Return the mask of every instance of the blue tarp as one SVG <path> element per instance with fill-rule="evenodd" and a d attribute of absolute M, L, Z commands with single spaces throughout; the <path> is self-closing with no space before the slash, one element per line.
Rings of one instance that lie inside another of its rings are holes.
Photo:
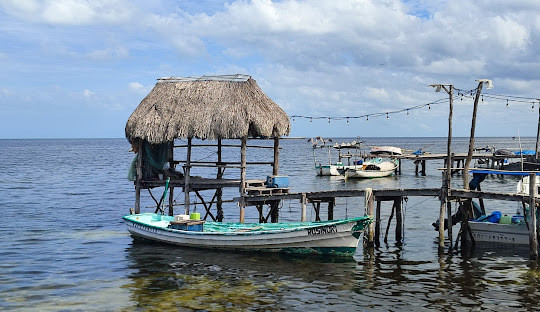
<path fill-rule="evenodd" d="M 470 173 L 472 173 L 495 174 L 506 175 L 527 176 L 533 173 L 537 175 L 540 175 L 540 171 L 506 171 L 502 170 L 486 169 L 473 169 L 475 170 L 470 170 Z"/>
<path fill-rule="evenodd" d="M 535 151 L 531 150 L 522 150 L 524 151 L 519 151 L 513 153 L 516 155 L 535 155 Z"/>

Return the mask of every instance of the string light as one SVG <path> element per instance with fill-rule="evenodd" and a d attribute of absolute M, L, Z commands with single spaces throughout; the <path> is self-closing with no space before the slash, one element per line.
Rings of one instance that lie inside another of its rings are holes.
<path fill-rule="evenodd" d="M 431 109 L 431 105 L 447 104 L 448 98 L 441 98 L 441 99 L 428 103 L 413 106 L 393 111 L 382 112 L 362 115 L 354 116 L 313 116 L 299 115 L 289 116 L 294 123 L 297 118 L 309 118 L 311 124 L 314 119 L 328 119 L 328 123 L 330 124 L 332 119 L 337 120 L 346 120 L 348 126 L 350 124 L 350 119 L 354 118 L 358 119 L 366 117 L 366 122 L 369 122 L 369 117 L 377 117 L 386 116 L 386 119 L 389 119 L 389 115 L 404 112 L 408 118 L 410 115 L 410 110 L 421 109 L 427 106 L 429 111 Z M 532 104 L 531 108 L 534 110 L 536 102 L 540 105 L 540 100 L 536 98 L 532 98 L 508 95 L 487 93 L 481 95 L 482 103 L 484 100 L 484 96 L 490 99 L 505 101 L 506 99 L 506 107 L 509 108 L 509 102 L 525 103 Z M 459 96 L 462 102 L 464 97 L 468 97 L 474 100 L 476 94 L 479 89 L 467 90 L 463 90 L 455 88 L 454 89 L 457 95 L 452 99 L 457 100 Z"/>

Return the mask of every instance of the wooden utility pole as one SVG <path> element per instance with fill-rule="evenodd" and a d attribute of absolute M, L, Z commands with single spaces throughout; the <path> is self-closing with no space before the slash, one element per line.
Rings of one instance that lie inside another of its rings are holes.
<path fill-rule="evenodd" d="M 451 178 L 452 156 L 451 150 L 452 132 L 453 104 L 453 85 L 449 84 L 435 84 L 430 86 L 436 88 L 436 93 L 443 89 L 449 94 L 449 108 L 447 150 L 446 170 L 443 179 L 440 198 L 441 202 L 439 218 L 439 252 L 444 251 L 444 223 L 446 211 L 447 199 L 451 192 Z M 449 216 L 448 223 L 449 234 L 451 233 L 451 219 Z M 450 242 L 452 245 L 452 236 L 449 235 Z"/>
<path fill-rule="evenodd" d="M 478 85 L 473 107 L 473 108 L 470 137 L 469 146 L 468 152 L 466 160 L 464 164 L 464 170 L 462 175 L 463 179 L 463 188 L 467 190 L 469 189 L 468 173 L 473 154 L 475 139 L 475 130 L 477 113 L 477 109 L 481 93 L 484 83 L 487 83 L 487 88 L 490 89 L 491 87 L 491 80 L 485 79 L 478 79 Z"/>

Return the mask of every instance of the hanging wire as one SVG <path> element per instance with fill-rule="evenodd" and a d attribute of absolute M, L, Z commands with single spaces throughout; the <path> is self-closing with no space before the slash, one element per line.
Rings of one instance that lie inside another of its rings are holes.
<path fill-rule="evenodd" d="M 376 113 L 366 114 L 355 116 L 320 116 L 298 115 L 293 115 L 289 117 L 293 120 L 296 120 L 296 118 L 300 118 L 309 119 L 311 123 L 314 120 L 327 119 L 329 124 L 333 120 L 345 120 L 350 123 L 350 119 L 359 119 L 366 118 L 366 121 L 369 121 L 369 117 L 375 117 L 386 116 L 389 118 L 389 114 L 397 114 L 405 112 L 405 113 L 409 114 L 409 111 L 421 109 L 427 107 L 431 110 L 431 105 L 436 105 L 445 104 L 448 98 L 441 98 L 441 99 L 425 104 L 421 104 L 393 111 L 389 111 Z"/>
<path fill-rule="evenodd" d="M 319 116 L 295 115 L 289 116 L 293 121 L 297 118 L 302 118 L 309 119 L 310 122 L 320 119 L 327 119 L 329 124 L 333 120 L 346 120 L 348 125 L 350 123 L 350 119 L 359 119 L 366 118 L 366 122 L 368 122 L 370 117 L 376 117 L 385 116 L 388 120 L 390 114 L 397 114 L 405 112 L 407 116 L 411 115 L 409 111 L 425 108 L 426 107 L 431 111 L 431 105 L 447 104 L 448 98 L 442 98 L 429 103 L 421 104 L 397 110 L 352 116 Z M 480 96 L 483 103 L 484 101 L 484 96 L 486 99 L 501 100 L 506 100 L 506 107 L 509 107 L 509 102 L 524 103 L 530 103 L 533 99 L 533 106 L 538 99 L 529 97 L 516 96 L 490 93 L 485 93 Z M 462 102 L 464 97 L 474 99 L 477 92 L 478 92 L 478 88 L 466 90 L 454 88 L 456 95 L 452 98 L 456 101 L 459 97 Z"/>

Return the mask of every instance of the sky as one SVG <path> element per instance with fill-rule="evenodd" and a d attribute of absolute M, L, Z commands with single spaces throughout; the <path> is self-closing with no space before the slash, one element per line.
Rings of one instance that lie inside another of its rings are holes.
<path fill-rule="evenodd" d="M 473 90 L 477 85 L 476 79 L 492 79 L 494 88 L 481 90 L 485 96 L 478 108 L 476 136 L 536 136 L 538 122 L 540 69 L 540 1 L 536 0 L 349 0 L 275 1 L 265 0 L 239 1 L 187 0 L 180 1 L 96 0 L 0 0 L 0 138 L 123 138 L 125 124 L 130 115 L 160 77 L 247 73 L 253 77 L 264 92 L 291 116 L 306 116 L 291 119 L 291 136 L 362 137 L 403 137 L 446 136 L 448 132 L 448 93 L 435 91 L 430 84 L 452 84 L 458 93 L 454 101 L 453 136 L 469 136 L 473 101 L 469 96 L 460 97 L 459 90 Z M 442 100 L 436 104 L 398 113 L 393 112 L 437 101 Z M 376 113 L 383 113 L 380 117 L 353 118 Z M 326 117 L 350 117 L 349 121 L 332 119 Z"/>

